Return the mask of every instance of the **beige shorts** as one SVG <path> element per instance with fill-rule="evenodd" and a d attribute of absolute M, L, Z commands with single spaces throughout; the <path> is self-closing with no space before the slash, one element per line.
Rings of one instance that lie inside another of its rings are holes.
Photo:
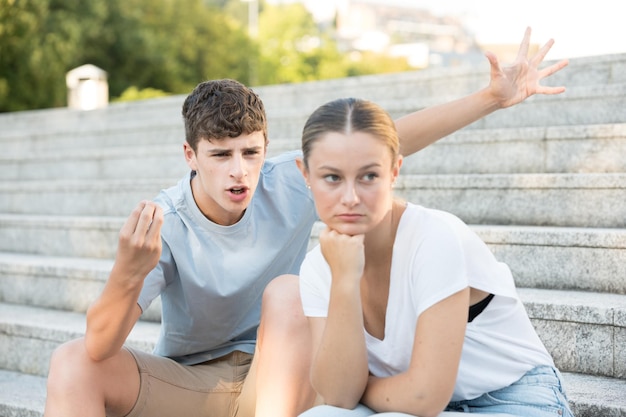
<path fill-rule="evenodd" d="M 135 358 L 140 376 L 140 389 L 137 401 L 128 417 L 148 416 L 153 417 L 185 416 L 190 417 L 253 417 L 256 399 L 255 376 L 251 367 L 253 355 L 237 351 L 218 359 L 191 366 L 182 365 L 172 360 L 134 349 L 126 348 Z"/>

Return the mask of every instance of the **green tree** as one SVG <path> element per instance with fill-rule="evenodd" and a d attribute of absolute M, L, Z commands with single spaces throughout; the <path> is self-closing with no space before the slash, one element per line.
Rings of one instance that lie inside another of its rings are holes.
<path fill-rule="evenodd" d="M 246 83 L 250 80 L 249 56 L 256 53 L 256 48 L 240 25 L 220 11 L 200 0 L 0 0 L 0 111 L 9 111 L 62 106 L 66 103 L 65 73 L 71 69 L 86 63 L 98 66 L 108 72 L 110 96 L 116 97 L 131 86 L 139 90 L 151 88 L 170 93 L 186 93 L 198 83 L 208 78 L 232 77 Z"/>
<path fill-rule="evenodd" d="M 36 108 L 59 106 L 65 104 L 65 71 L 71 68 L 72 61 L 80 47 L 81 25 L 74 19 L 66 19 L 70 8 L 79 9 L 85 14 L 85 9 L 91 9 L 91 2 L 68 2 L 67 8 L 52 0 L 0 0 L 0 111 L 12 111 Z"/>
<path fill-rule="evenodd" d="M 260 80 L 266 84 L 297 82 L 315 79 L 317 74 L 317 69 L 316 65 L 319 61 L 319 50 L 321 35 L 311 15 L 301 3 L 291 3 L 289 4 L 269 5 L 264 8 L 259 19 L 259 42 L 261 50 L 261 59 L 259 66 Z"/>
<path fill-rule="evenodd" d="M 372 52 L 355 52 L 351 54 L 351 58 L 347 65 L 346 76 L 354 76 L 372 74 L 388 73 L 408 71 L 412 69 L 405 57 L 392 57 L 388 55 Z"/>
<path fill-rule="evenodd" d="M 290 3 L 263 7 L 260 17 L 259 44 L 261 55 L 258 66 L 259 81 L 264 84 L 299 82 L 387 72 L 405 71 L 410 68 L 405 58 L 393 58 L 382 54 L 366 53 L 358 54 L 354 53 L 346 54 L 339 51 L 337 44 L 333 37 L 332 27 L 322 30 L 315 22 L 312 16 L 301 3 Z"/>
<path fill-rule="evenodd" d="M 249 79 L 246 54 L 253 48 L 245 33 L 228 17 L 216 9 L 211 9 L 198 0 L 118 0 L 118 10 L 110 17 L 111 39 L 105 46 L 107 51 L 99 57 L 107 60 L 98 66 L 108 65 L 115 70 L 110 83 L 112 95 L 117 95 L 130 85 L 140 88 L 154 88 L 172 93 L 186 93 L 198 83 L 208 78 L 232 77 L 247 83 Z M 128 34 L 130 27 L 138 29 Z"/>

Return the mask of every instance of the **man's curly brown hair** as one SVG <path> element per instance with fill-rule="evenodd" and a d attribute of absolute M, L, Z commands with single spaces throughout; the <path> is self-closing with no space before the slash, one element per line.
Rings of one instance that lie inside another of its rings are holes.
<path fill-rule="evenodd" d="M 244 134 L 250 134 L 258 131 L 262 132 L 267 145 L 267 124 L 266 115 L 263 103 L 259 96 L 251 89 L 232 79 L 209 80 L 198 84 L 185 100 L 182 110 L 184 122 L 186 140 L 193 150 L 197 152 L 197 145 L 200 140 L 220 140 L 226 138 L 234 138 Z"/>

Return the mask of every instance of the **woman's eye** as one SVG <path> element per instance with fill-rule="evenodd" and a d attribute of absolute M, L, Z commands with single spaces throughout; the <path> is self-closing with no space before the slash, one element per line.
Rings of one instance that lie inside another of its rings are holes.
<path fill-rule="evenodd" d="M 327 175 L 323 178 L 328 182 L 335 182 L 339 181 L 339 177 L 338 176 L 333 174 L 328 174 L 330 175 Z"/>
<path fill-rule="evenodd" d="M 368 173 L 364 175 L 363 178 L 366 181 L 372 181 L 379 177 L 378 176 L 376 173 Z"/>

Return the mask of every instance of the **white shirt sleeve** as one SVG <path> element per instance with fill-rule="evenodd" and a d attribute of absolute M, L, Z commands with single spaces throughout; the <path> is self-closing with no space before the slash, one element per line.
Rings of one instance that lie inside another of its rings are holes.
<path fill-rule="evenodd" d="M 327 317 L 331 283 L 331 271 L 321 252 L 320 246 L 316 245 L 306 256 L 300 268 L 300 290 L 302 303 L 305 316 L 312 317 Z"/>

